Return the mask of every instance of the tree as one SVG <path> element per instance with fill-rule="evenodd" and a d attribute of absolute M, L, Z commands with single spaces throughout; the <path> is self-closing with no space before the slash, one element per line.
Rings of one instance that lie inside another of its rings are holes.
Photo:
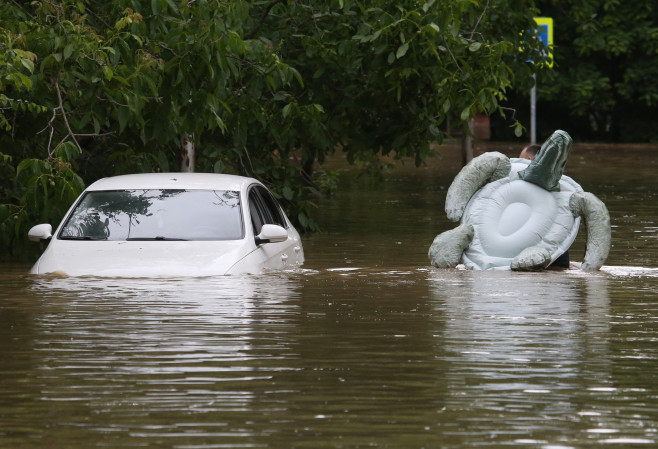
<path fill-rule="evenodd" d="M 555 68 L 538 75 L 538 104 L 540 133 L 547 136 L 555 129 L 567 126 L 575 139 L 606 141 L 658 141 L 658 133 L 654 125 L 658 106 L 658 85 L 654 82 L 658 77 L 658 7 L 655 2 L 607 0 L 603 1 L 575 0 L 570 2 L 545 0 L 536 2 L 542 15 L 553 17 L 555 25 Z M 527 89 L 511 95 L 513 100 L 510 105 L 527 110 Z"/>
<path fill-rule="evenodd" d="M 347 0 L 339 1 L 255 2 L 262 11 L 256 34 L 279 48 L 283 59 L 298 69 L 304 81 L 304 86 L 295 86 L 291 109 L 314 103 L 321 105 L 324 118 L 321 127 L 296 127 L 301 131 L 308 131 L 301 140 L 308 143 L 304 157 L 305 166 L 340 144 L 350 160 L 379 153 L 414 157 L 418 164 L 428 155 L 430 142 L 441 141 L 448 131 L 448 123 L 459 125 L 478 112 L 504 112 L 499 104 L 516 78 L 530 80 L 531 70 L 518 57 L 520 48 L 538 58 L 537 42 L 523 40 L 521 32 L 534 26 L 534 10 L 520 7 L 522 2 L 402 1 L 371 1 L 366 4 Z M 510 124 L 519 127 L 519 123 L 512 119 Z"/>
<path fill-rule="evenodd" d="M 282 63 L 264 42 L 242 40 L 242 24 L 248 17 L 248 3 L 243 1 L 218 1 L 179 2 L 153 0 L 146 6 L 137 1 L 44 1 L 3 3 L 0 8 L 2 47 L 6 63 L 1 65 L 0 91 L 6 92 L 1 98 L 0 122 L 7 132 L 0 137 L 3 149 L 2 170 L 15 179 L 6 179 L 3 184 L 5 203 L 0 210 L 0 229 L 5 237 L 20 235 L 31 221 L 59 221 L 72 199 L 69 195 L 57 195 L 67 187 L 74 187 L 73 197 L 84 187 L 76 172 L 86 180 L 129 171 L 176 170 L 181 141 L 192 139 L 199 143 L 215 140 L 216 133 L 227 133 L 227 119 L 235 111 L 256 105 L 252 98 L 259 98 L 264 105 L 272 99 L 270 93 L 296 80 L 294 69 Z M 30 200 L 30 192 L 42 197 Z M 56 206 L 45 208 L 46 203 Z"/>
<path fill-rule="evenodd" d="M 14 177 L 4 182 L 5 205 L 0 210 L 0 231 L 24 232 L 29 222 L 59 220 L 71 196 L 57 196 L 66 187 L 71 194 L 98 177 L 132 171 L 177 170 L 182 145 L 195 145 L 197 170 L 240 173 L 257 177 L 271 185 L 295 221 L 310 230 L 315 226 L 310 216 L 313 194 L 319 192 L 313 177 L 313 166 L 339 147 L 350 160 L 372 160 L 378 153 L 413 158 L 419 164 L 429 155 L 430 141 L 440 141 L 479 111 L 506 113 L 500 103 L 514 82 L 528 82 L 531 73 L 518 51 L 539 58 L 535 42 L 524 40 L 519 31 L 532 27 L 535 11 L 514 0 L 397 2 L 378 0 L 364 4 L 351 0 L 297 1 L 139 0 L 38 0 L 30 3 L 4 2 L 0 7 L 2 63 L 0 124 L 8 131 L 0 137 L 4 154 L 0 168 Z M 59 206 L 38 212 L 34 205 L 55 201 Z M 27 191 L 43 197 L 28 204 Z M 512 118 L 509 124 L 520 130 L 522 126 Z"/>
<path fill-rule="evenodd" d="M 413 158 L 418 165 L 430 154 L 430 142 L 439 142 L 455 128 L 467 133 L 465 121 L 480 111 L 505 113 L 500 102 L 516 78 L 531 82 L 531 70 L 519 55 L 519 49 L 540 61 L 538 42 L 523 39 L 521 31 L 534 27 L 533 15 L 537 12 L 514 1 L 478 2 L 446 1 L 369 1 L 367 5 L 354 1 L 288 1 L 271 0 L 252 3 L 252 21 L 247 37 L 266 42 L 274 48 L 281 58 L 300 72 L 303 82 L 278 95 L 281 102 L 280 114 L 274 109 L 265 121 L 242 115 L 236 124 L 257 131 L 249 136 L 251 148 L 274 148 L 283 160 L 297 159 L 301 165 L 302 180 L 312 181 L 314 164 L 337 149 L 345 152 L 349 162 L 359 160 L 377 163 L 381 154 Z M 282 197 L 295 203 L 306 187 L 296 181 L 297 167 L 283 164 L 289 171 L 283 176 L 275 177 L 274 182 L 285 185 Z M 293 214 L 302 224 L 306 224 L 305 214 Z M 266 175 L 272 171 L 267 165 L 258 174 Z M 512 119 L 509 124 L 521 130 L 520 123 Z"/>

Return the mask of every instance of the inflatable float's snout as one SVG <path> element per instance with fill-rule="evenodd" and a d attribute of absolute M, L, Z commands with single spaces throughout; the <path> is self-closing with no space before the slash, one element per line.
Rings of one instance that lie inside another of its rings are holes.
<path fill-rule="evenodd" d="M 538 153 L 532 161 L 527 169 L 520 173 L 521 179 L 539 186 L 548 191 L 560 191 L 559 182 L 562 176 L 572 143 L 572 139 L 567 132 L 560 130 L 556 130 L 549 139 L 545 141 Z"/>

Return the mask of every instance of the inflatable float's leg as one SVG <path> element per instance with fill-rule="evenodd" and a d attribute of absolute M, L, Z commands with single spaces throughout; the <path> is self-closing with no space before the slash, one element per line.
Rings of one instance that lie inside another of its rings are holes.
<path fill-rule="evenodd" d="M 506 156 L 498 152 L 487 152 L 471 160 L 457 175 L 449 188 L 446 196 L 445 209 L 448 218 L 453 221 L 459 221 L 468 202 L 474 193 L 487 183 L 503 178 L 509 175 L 511 168 L 511 162 Z"/>
<path fill-rule="evenodd" d="M 587 271 L 594 271 L 599 270 L 605 261 L 609 253 L 611 242 L 611 229 L 609 213 L 604 203 L 591 193 L 584 192 L 582 193 L 576 193 L 571 196 L 569 205 L 574 216 L 582 216 L 586 223 L 587 234 L 586 253 L 580 269 Z"/>
<path fill-rule="evenodd" d="M 437 235 L 429 249 L 428 255 L 432 265 L 439 268 L 453 268 L 457 266 L 460 261 L 463 251 L 469 246 L 474 234 L 473 225 L 465 223 L 452 230 Z"/>
<path fill-rule="evenodd" d="M 511 261 L 510 269 L 514 271 L 535 271 L 542 270 L 548 266 L 551 262 L 551 253 L 545 248 L 537 246 L 533 246 L 525 249 Z"/>

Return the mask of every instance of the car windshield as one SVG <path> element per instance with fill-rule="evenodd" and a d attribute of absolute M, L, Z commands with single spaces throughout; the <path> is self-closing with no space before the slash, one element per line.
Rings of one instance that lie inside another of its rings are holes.
<path fill-rule="evenodd" d="M 87 192 L 68 219 L 59 236 L 60 239 L 83 240 L 235 240 L 243 238 L 244 230 L 238 191 L 192 190 L 172 190 L 150 189 L 148 190 L 130 190 L 96 191 Z"/>

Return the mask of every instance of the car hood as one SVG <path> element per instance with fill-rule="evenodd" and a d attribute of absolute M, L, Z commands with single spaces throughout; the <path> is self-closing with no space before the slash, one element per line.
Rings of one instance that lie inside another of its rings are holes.
<path fill-rule="evenodd" d="M 255 249 L 255 245 L 250 245 L 246 240 L 232 241 L 82 241 L 53 240 L 37 262 L 32 268 L 31 273 L 38 274 L 50 273 L 73 276 L 143 277 L 164 276 L 209 276 L 229 274 L 230 268 Z M 248 266 L 246 272 L 251 272 Z"/>

